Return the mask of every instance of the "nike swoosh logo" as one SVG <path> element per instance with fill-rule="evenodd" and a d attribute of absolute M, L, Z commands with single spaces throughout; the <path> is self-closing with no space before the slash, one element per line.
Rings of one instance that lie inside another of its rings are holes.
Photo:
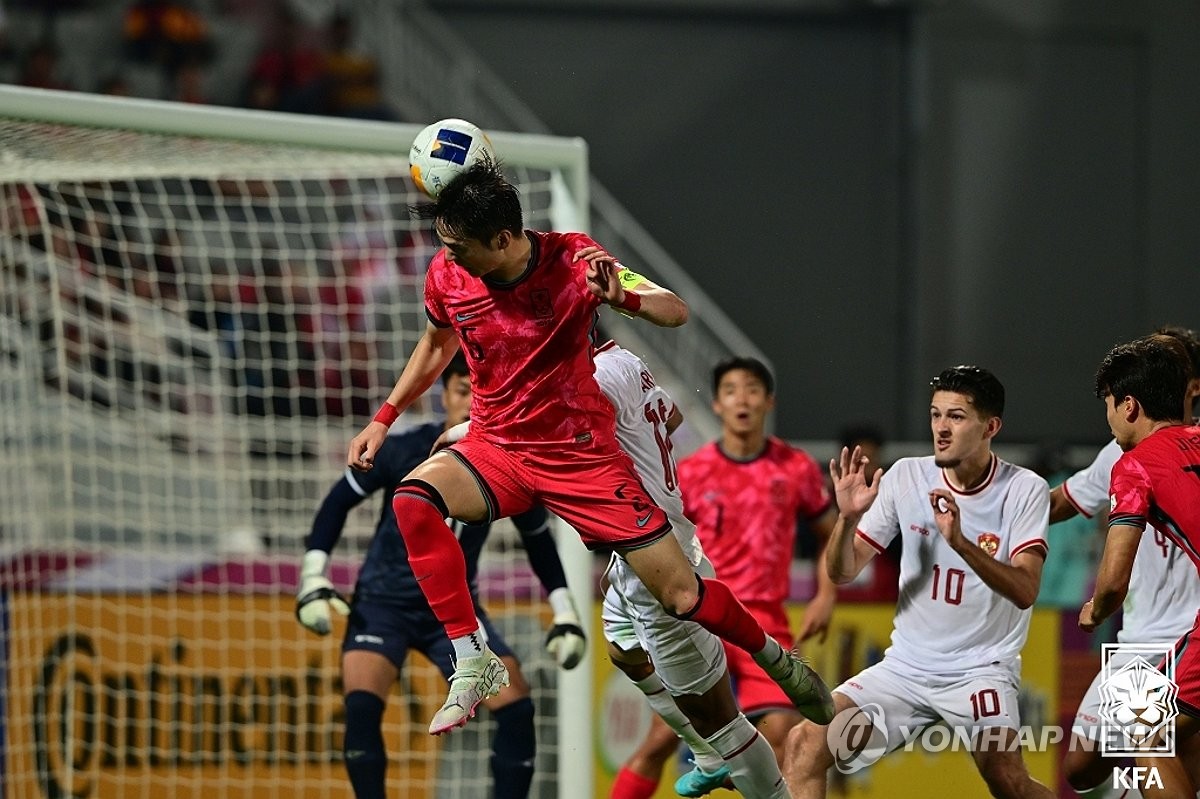
<path fill-rule="evenodd" d="M 653 511 L 649 511 L 644 517 L 636 519 L 636 523 L 639 528 L 645 527 L 653 516 Z"/>
<path fill-rule="evenodd" d="M 347 750 L 344 755 L 345 760 L 354 760 L 363 757 L 367 754 L 365 750 Z"/>
<path fill-rule="evenodd" d="M 455 313 L 455 320 L 459 322 L 466 321 L 476 316 L 476 313 Z"/>

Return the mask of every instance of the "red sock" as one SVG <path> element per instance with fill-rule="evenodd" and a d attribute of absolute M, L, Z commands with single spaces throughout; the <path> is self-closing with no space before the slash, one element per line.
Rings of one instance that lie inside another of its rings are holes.
<path fill-rule="evenodd" d="M 766 634 L 761 626 L 724 583 L 716 579 L 708 579 L 697 576 L 699 583 L 699 599 L 690 611 L 680 614 L 679 618 L 696 622 L 720 638 L 752 654 L 759 652 L 767 644 Z"/>
<path fill-rule="evenodd" d="M 443 625 L 449 638 L 454 639 L 475 633 L 479 626 L 468 587 L 464 554 L 454 534 L 444 521 L 446 508 L 441 498 L 432 488 L 419 483 L 406 481 L 399 486 L 393 498 L 393 509 L 408 552 L 411 569 L 434 614 Z"/>
<path fill-rule="evenodd" d="M 622 767 L 617 774 L 610 795 L 610 799 L 650 799 L 658 788 L 658 781 L 637 774 L 626 767 Z"/>

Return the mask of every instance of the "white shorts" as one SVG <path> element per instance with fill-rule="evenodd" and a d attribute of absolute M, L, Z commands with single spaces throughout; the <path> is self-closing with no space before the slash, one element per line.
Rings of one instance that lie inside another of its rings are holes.
<path fill-rule="evenodd" d="M 1097 743 L 1101 742 L 1103 730 L 1108 729 L 1119 740 L 1120 732 L 1104 724 L 1100 712 L 1102 698 L 1100 692 L 1100 685 L 1104 677 L 1103 668 L 1095 676 L 1079 706 L 1071 730 L 1072 734 Z M 1115 654 L 1110 661 L 1110 671 L 1116 671 L 1132 660 L 1137 655 L 1131 652 Z"/>
<path fill-rule="evenodd" d="M 970 746 L 981 730 L 998 727 L 1018 729 L 1020 725 L 1018 706 L 1018 680 L 1016 670 L 999 664 L 963 672 L 929 673 L 885 656 L 882 661 L 866 669 L 834 689 L 861 707 L 873 704 L 882 711 L 883 726 L 886 732 L 886 753 L 896 750 L 933 723 L 944 722 Z"/>
<path fill-rule="evenodd" d="M 614 554 L 606 572 L 610 584 L 603 597 L 602 622 L 605 639 L 625 651 L 641 648 L 648 655 L 659 677 L 673 696 L 704 694 L 724 677 L 727 668 L 723 644 L 718 638 L 695 622 L 681 620 L 669 614 L 639 579 L 623 558 Z M 696 570 L 703 576 L 712 576 L 714 571 L 705 557 Z"/>

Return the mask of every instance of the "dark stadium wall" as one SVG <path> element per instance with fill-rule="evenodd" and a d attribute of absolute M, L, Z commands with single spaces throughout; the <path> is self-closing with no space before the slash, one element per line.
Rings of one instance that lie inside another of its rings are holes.
<path fill-rule="evenodd" d="M 1184 4 L 1152 4 L 1151 10 L 1062 2 L 867 5 L 829 13 L 803 10 L 741 15 L 734 7 L 693 13 L 627 2 L 603 13 L 552 4 L 433 2 L 433 6 L 556 132 L 588 138 L 594 172 L 774 360 L 780 376 L 779 434 L 798 439 L 828 439 L 845 420 L 877 419 L 894 439 L 925 437 L 928 377 L 948 364 L 968 361 L 991 367 L 1010 389 L 1005 439 L 1098 442 L 1106 437 L 1103 415 L 1090 391 L 1093 369 L 1109 346 L 1168 320 L 1200 328 L 1195 282 L 1200 275 L 1200 227 L 1187 221 L 1200 202 L 1200 156 L 1190 143 L 1200 110 L 1189 76 L 1197 75 L 1200 11 Z"/>

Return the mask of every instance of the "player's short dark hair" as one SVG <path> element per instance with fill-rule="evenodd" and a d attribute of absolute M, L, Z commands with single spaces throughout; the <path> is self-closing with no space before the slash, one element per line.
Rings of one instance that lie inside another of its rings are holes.
<path fill-rule="evenodd" d="M 748 372 L 762 383 L 768 395 L 773 395 L 775 390 L 774 378 L 767 366 L 758 359 L 744 356 L 736 356 L 719 362 L 714 368 L 712 375 L 712 386 L 713 396 L 716 397 L 721 380 L 728 372 L 736 370 L 743 370 Z"/>
<path fill-rule="evenodd" d="M 454 355 L 441 374 L 441 380 L 443 387 L 447 386 L 451 378 L 455 376 L 464 376 L 469 377 L 469 368 L 465 357 L 460 350 Z"/>
<path fill-rule="evenodd" d="M 1147 417 L 1155 421 L 1174 421 L 1182 419 L 1184 399 L 1191 377 L 1190 360 L 1187 349 L 1181 341 L 1173 335 L 1155 334 L 1114 347 L 1104 358 L 1095 376 L 1095 392 L 1097 397 L 1103 399 L 1110 395 L 1119 401 L 1128 396 L 1137 400 Z"/>
<path fill-rule="evenodd" d="M 1155 333 L 1176 338 L 1185 348 L 1190 364 L 1193 377 L 1200 377 L 1200 337 L 1195 330 L 1177 325 L 1164 325 L 1155 330 Z"/>
<path fill-rule="evenodd" d="M 1005 403 L 1005 389 L 996 376 L 988 370 L 974 365 L 958 365 L 944 370 L 930 381 L 931 393 L 942 391 L 954 392 L 968 396 L 976 409 L 985 416 L 1003 417 Z"/>
<path fill-rule="evenodd" d="M 468 170 L 450 181 L 441 191 L 435 201 L 411 206 L 411 212 L 420 219 L 433 220 L 436 226 L 457 238 L 489 242 L 504 229 L 518 235 L 524 228 L 518 189 L 503 176 L 500 162 L 485 157 L 470 166 Z"/>

